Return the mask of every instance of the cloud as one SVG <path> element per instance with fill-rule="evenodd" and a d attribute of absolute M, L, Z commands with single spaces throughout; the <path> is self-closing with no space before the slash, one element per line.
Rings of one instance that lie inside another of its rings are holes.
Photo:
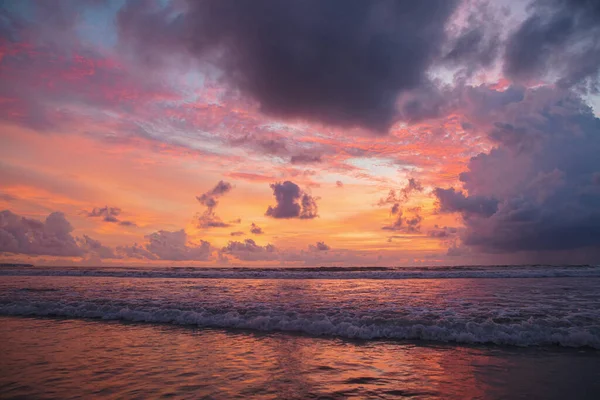
<path fill-rule="evenodd" d="M 409 201 L 412 194 L 423 191 L 423 187 L 420 182 L 413 178 L 409 178 L 405 186 L 398 190 L 390 190 L 386 198 L 379 199 L 378 206 L 388 205 L 391 204 L 390 215 L 394 217 L 392 223 L 382 227 L 383 230 L 398 231 L 403 231 L 409 233 L 415 233 L 420 232 L 420 225 L 423 219 L 420 213 L 420 208 L 416 207 L 407 208 L 406 211 L 413 215 L 407 216 L 401 206 Z"/>
<path fill-rule="evenodd" d="M 125 258 L 129 258 L 151 260 L 156 260 L 159 258 L 149 251 L 143 246 L 136 243 L 132 245 L 124 246 L 117 246 L 116 252 L 120 257 Z"/>
<path fill-rule="evenodd" d="M 241 236 L 245 235 L 245 233 L 241 231 L 234 231 L 236 232 L 232 232 L 231 231 L 230 236 Z"/>
<path fill-rule="evenodd" d="M 446 238 L 451 237 L 457 234 L 458 230 L 457 228 L 444 226 L 445 227 L 440 227 L 436 225 L 435 224 L 434 229 L 429 230 L 427 233 L 428 236 L 434 238 L 442 239 Z"/>
<path fill-rule="evenodd" d="M 322 161 L 321 155 L 299 154 L 300 155 L 295 155 L 291 156 L 290 162 L 293 164 L 304 164 L 321 163 Z"/>
<path fill-rule="evenodd" d="M 136 227 L 137 225 L 134 221 L 120 220 L 118 217 L 122 211 L 119 207 L 111 207 L 105 206 L 103 207 L 95 207 L 90 211 L 83 211 L 83 214 L 88 217 L 95 218 L 102 218 L 103 222 L 117 223 L 122 226 L 132 227 Z"/>
<path fill-rule="evenodd" d="M 282 183 L 275 183 L 270 185 L 277 202 L 276 206 L 269 206 L 265 215 L 275 218 L 287 219 L 291 218 L 312 219 L 318 216 L 317 198 L 313 197 L 301 190 L 299 186 L 289 180 Z"/>
<path fill-rule="evenodd" d="M 412 215 L 404 213 L 402 209 L 397 208 L 398 204 L 395 204 L 392 208 L 392 215 L 395 215 L 393 222 L 389 225 L 382 227 L 383 230 L 396 231 L 400 231 L 408 233 L 416 233 L 420 232 L 421 227 L 421 223 L 423 218 L 420 214 L 420 208 L 416 207 L 407 209 Z"/>
<path fill-rule="evenodd" d="M 397 208 L 399 205 L 407 202 L 412 194 L 418 192 L 422 192 L 423 188 L 422 184 L 414 178 L 409 178 L 406 185 L 397 191 L 393 190 L 394 189 L 390 190 L 386 198 L 384 200 L 383 198 L 379 200 L 378 205 L 394 204 Z M 391 213 L 394 214 L 394 212 Z"/>
<path fill-rule="evenodd" d="M 197 244 L 188 243 L 187 233 L 182 229 L 177 231 L 169 231 L 161 230 L 145 236 L 148 242 L 144 247 L 159 259 L 177 261 L 194 260 L 199 261 L 208 259 L 211 254 L 211 248 L 210 243 L 203 241 Z"/>
<path fill-rule="evenodd" d="M 463 213 L 464 216 L 478 215 L 488 217 L 497 212 L 498 208 L 498 200 L 494 198 L 481 196 L 466 196 L 462 191 L 457 191 L 453 188 L 448 189 L 436 188 L 434 190 L 434 194 L 437 198 L 439 203 L 439 211 L 449 213 L 458 212 Z"/>
<path fill-rule="evenodd" d="M 147 63 L 159 65 L 189 57 L 197 61 L 216 64 L 230 83 L 259 102 L 263 112 L 283 117 L 307 119 L 344 126 L 359 126 L 378 131 L 386 131 L 394 121 L 396 96 L 401 92 L 419 87 L 427 79 L 426 72 L 438 52 L 444 37 L 444 27 L 458 1 L 448 0 L 367 2 L 359 0 L 349 0 L 342 3 L 330 0 L 307 0 L 282 3 L 276 0 L 262 0 L 245 3 L 233 0 L 211 1 L 190 1 L 181 9 L 170 7 L 150 7 L 146 4 L 131 1 L 119 12 L 118 21 L 120 42 Z"/>
<path fill-rule="evenodd" d="M 7 210 L 0 212 L 0 253 L 10 253 L 32 255 L 79 257 L 94 255 L 103 258 L 115 258 L 114 254 L 110 248 L 103 246 L 100 242 L 85 235 L 81 238 L 72 236 L 73 228 L 62 212 L 53 212 L 43 221 L 22 217 Z"/>
<path fill-rule="evenodd" d="M 196 196 L 196 199 L 203 205 L 212 209 L 218 205 L 217 199 L 232 190 L 232 184 L 220 180 L 214 188 L 208 191 L 200 196 Z"/>
<path fill-rule="evenodd" d="M 337 182 L 336 180 L 336 187 L 341 188 L 345 187 L 344 186 L 343 182 L 338 180 Z"/>
<path fill-rule="evenodd" d="M 252 222 L 250 231 L 252 234 L 259 235 L 264 233 L 261 227 L 257 226 L 254 222 L 253 224 Z"/>
<path fill-rule="evenodd" d="M 223 247 L 220 252 L 224 254 L 232 255 L 238 259 L 246 261 L 262 261 L 275 260 L 279 258 L 279 255 L 275 246 L 268 244 L 264 246 L 257 245 L 253 239 L 246 239 L 242 242 L 236 241 L 230 241 L 227 246 Z"/>
<path fill-rule="evenodd" d="M 232 225 L 223 221 L 222 221 L 220 217 L 215 214 L 214 209 L 217 207 L 219 198 L 231 191 L 232 187 L 230 183 L 220 180 L 215 187 L 200 196 L 196 196 L 196 198 L 201 204 L 206 206 L 207 208 L 203 213 L 196 216 L 196 222 L 198 227 L 202 229 L 228 227 Z"/>
<path fill-rule="evenodd" d="M 309 250 L 312 251 L 327 251 L 331 249 L 330 246 L 329 246 L 322 241 L 318 241 L 315 245 L 309 245 Z"/>
<path fill-rule="evenodd" d="M 467 171 L 459 176 L 467 193 L 450 189 L 434 189 L 442 212 L 457 212 L 462 215 L 466 229 L 459 235 L 463 244 L 475 250 L 491 253 L 544 252 L 590 248 L 598 249 L 600 245 L 600 186 L 593 184 L 600 167 L 600 121 L 582 99 L 570 91 L 543 87 L 527 90 L 522 100 L 501 106 L 493 113 L 496 122 L 489 132 L 491 139 L 497 143 L 496 147 L 471 159 Z M 494 132 L 497 126 L 511 126 L 511 135 L 509 139 Z"/>
<path fill-rule="evenodd" d="M 209 209 L 201 214 L 196 215 L 196 223 L 199 228 L 207 229 L 208 228 L 218 228 L 229 227 L 232 225 L 225 222 L 211 210 Z"/>
<path fill-rule="evenodd" d="M 515 80 L 536 80 L 555 77 L 558 84 L 562 87 L 570 87 L 578 84 L 582 84 L 597 92 L 600 66 L 600 48 L 596 45 L 600 39 L 600 3 L 595 1 L 573 0 L 537 0 L 533 2 L 531 14 L 509 38 L 506 48 L 504 71 L 507 76 Z"/>
<path fill-rule="evenodd" d="M 100 241 L 94 239 L 85 234 L 81 237 L 75 238 L 78 245 L 86 255 L 92 255 L 101 259 L 110 259 L 119 258 L 112 249 L 106 246 L 102 245 Z"/>

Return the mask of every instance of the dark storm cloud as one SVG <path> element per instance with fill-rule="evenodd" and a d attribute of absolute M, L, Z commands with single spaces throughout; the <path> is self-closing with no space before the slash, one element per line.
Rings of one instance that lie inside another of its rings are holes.
<path fill-rule="evenodd" d="M 600 67 L 600 48 L 598 44 L 600 37 L 600 2 L 589 0 L 538 0 L 533 3 L 531 14 L 511 36 L 507 44 L 504 70 L 509 77 L 519 80 L 539 79 L 548 75 L 557 75 L 559 86 L 568 87 L 581 83 L 594 90 L 598 91 L 598 75 Z"/>
<path fill-rule="evenodd" d="M 468 76 L 481 69 L 491 66 L 497 58 L 501 49 L 502 39 L 502 26 L 501 22 L 507 11 L 492 2 L 482 2 L 476 3 L 463 1 L 462 13 L 467 13 L 467 16 L 462 24 L 454 30 L 450 29 L 445 48 L 445 52 L 441 62 L 448 66 L 457 67 L 463 72 L 462 76 Z"/>
<path fill-rule="evenodd" d="M 387 130 L 394 120 L 396 96 L 401 92 L 419 87 L 426 79 L 425 73 L 438 53 L 443 40 L 445 24 L 457 4 L 455 0 L 397 1 L 347 0 L 343 2 L 331 0 L 292 0 L 283 2 L 275 0 L 240 1 L 234 0 L 187 1 L 185 8 L 177 9 L 173 4 L 166 7 L 149 7 L 147 3 L 131 1 L 121 11 L 118 17 L 119 32 L 122 45 L 130 46 L 145 63 L 162 63 L 183 57 L 216 63 L 231 84 L 259 101 L 264 112 L 284 117 L 311 119 L 344 126 L 359 126 L 382 132 Z"/>
<path fill-rule="evenodd" d="M 468 195 L 461 191 L 437 188 L 433 193 L 438 197 L 441 212 L 460 212 L 466 228 L 459 235 L 464 246 L 490 253 L 539 252 L 580 249 L 583 255 L 587 249 L 600 249 L 600 187 L 593 182 L 600 169 L 600 121 L 582 99 L 570 91 L 548 88 L 527 90 L 522 100 L 503 105 L 493 112 L 497 122 L 488 133 L 498 145 L 488 152 L 480 154 L 470 160 L 467 171 L 459 176 Z M 510 126 L 510 133 L 499 138 L 495 129 Z"/>
<path fill-rule="evenodd" d="M 298 218 L 301 219 L 312 219 L 318 216 L 318 209 L 316 201 L 317 199 L 304 192 L 298 185 L 290 181 L 286 181 L 282 183 L 275 183 L 270 185 L 276 200 L 276 206 L 269 206 L 265 214 L 267 216 L 280 219 Z"/>
<path fill-rule="evenodd" d="M 493 215 L 498 210 L 498 200 L 481 196 L 466 196 L 462 191 L 457 191 L 453 188 L 448 189 L 436 188 L 434 190 L 434 194 L 437 198 L 439 203 L 440 212 L 460 212 L 466 215 L 480 215 L 486 217 Z"/>

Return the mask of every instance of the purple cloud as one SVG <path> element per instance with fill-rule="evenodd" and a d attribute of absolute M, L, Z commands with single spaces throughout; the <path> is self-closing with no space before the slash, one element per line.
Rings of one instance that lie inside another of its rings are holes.
<path fill-rule="evenodd" d="M 137 227 L 136 223 L 132 221 L 120 220 L 118 217 L 122 212 L 121 208 L 115 207 L 103 206 L 105 207 L 95 207 L 90 211 L 83 211 L 83 214 L 88 217 L 95 218 L 102 218 L 103 222 L 117 223 L 122 226 L 133 227 Z"/>
<path fill-rule="evenodd" d="M 215 187 L 200 196 L 196 196 L 196 198 L 201 204 L 206 206 L 207 208 L 203 213 L 196 216 L 197 226 L 202 229 L 228 227 L 231 225 L 222 221 L 220 217 L 215 214 L 214 209 L 217 207 L 219 198 L 231 191 L 232 187 L 230 183 L 220 180 Z"/>
<path fill-rule="evenodd" d="M 292 218 L 307 219 L 311 219 L 317 217 L 318 208 L 316 201 L 317 199 L 302 191 L 298 185 L 290 181 L 272 184 L 270 186 L 276 199 L 277 206 L 269 206 L 265 214 L 267 216 L 280 219 L 288 219 Z"/>
<path fill-rule="evenodd" d="M 329 246 L 322 241 L 318 241 L 315 245 L 309 245 L 309 250 L 312 251 L 327 251 L 331 249 L 330 246 Z"/>
<path fill-rule="evenodd" d="M 231 255 L 241 260 L 250 261 L 260 261 L 275 260 L 279 258 L 279 255 L 275 246 L 268 244 L 264 246 L 257 245 L 253 239 L 247 239 L 243 242 L 235 241 L 230 241 L 227 246 L 223 247 L 219 253 L 224 254 Z"/>
<path fill-rule="evenodd" d="M 250 231 L 252 234 L 259 235 L 264 233 L 262 229 L 254 223 L 253 224 L 252 222 Z"/>
<path fill-rule="evenodd" d="M 116 258 L 115 254 L 110 248 L 103 246 L 100 242 L 84 234 L 82 238 L 72 236 L 73 228 L 62 212 L 53 212 L 43 221 L 22 217 L 7 210 L 0 212 L 0 253 L 13 253 L 18 254 L 75 257 L 81 257 L 93 255 L 103 258 Z"/>
<path fill-rule="evenodd" d="M 600 168 L 600 121 L 582 99 L 572 92 L 549 88 L 528 89 L 521 100 L 498 106 L 493 113 L 496 122 L 490 129 L 490 134 L 497 138 L 493 130 L 500 126 L 509 126 L 514 135 L 508 140 L 499 140 L 496 147 L 471 159 L 467 171 L 459 176 L 468 194 L 452 189 L 434 189 L 442 212 L 459 212 L 463 218 L 466 229 L 459 234 L 463 245 L 475 250 L 491 253 L 530 252 L 532 260 L 543 252 L 567 251 L 577 249 L 598 249 L 600 245 L 600 188 L 592 182 Z M 597 257 L 598 251 L 589 251 L 590 257 Z"/>
<path fill-rule="evenodd" d="M 182 229 L 177 231 L 169 231 L 161 230 L 152 234 L 145 236 L 148 242 L 144 247 L 159 259 L 176 261 L 195 260 L 199 261 L 208 259 L 211 254 L 211 247 L 209 242 L 202 241 L 198 244 L 188 244 L 187 233 Z"/>

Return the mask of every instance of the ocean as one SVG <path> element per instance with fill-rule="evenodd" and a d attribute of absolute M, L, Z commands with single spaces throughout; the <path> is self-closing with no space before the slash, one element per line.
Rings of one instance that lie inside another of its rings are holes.
<path fill-rule="evenodd" d="M 163 397 L 220 399 L 239 398 L 425 398 L 460 399 L 541 398 L 600 399 L 600 266 L 551 267 L 547 266 L 477 266 L 473 267 L 387 268 L 229 268 L 7 267 L 0 270 L 0 398 L 64 398 L 104 396 L 114 398 L 148 398 Z"/>

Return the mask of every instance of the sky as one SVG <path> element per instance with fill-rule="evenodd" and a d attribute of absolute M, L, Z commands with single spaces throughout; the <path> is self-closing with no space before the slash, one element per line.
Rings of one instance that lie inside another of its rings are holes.
<path fill-rule="evenodd" d="M 302 266 L 381 266 L 552 263 L 600 263 L 600 3 L 586 0 L 491 1 L 477 0 L 372 1 L 354 0 L 138 0 L 49 0 L 45 1 L 7 0 L 0 2 L 0 211 L 0 261 L 51 265 Z"/>

